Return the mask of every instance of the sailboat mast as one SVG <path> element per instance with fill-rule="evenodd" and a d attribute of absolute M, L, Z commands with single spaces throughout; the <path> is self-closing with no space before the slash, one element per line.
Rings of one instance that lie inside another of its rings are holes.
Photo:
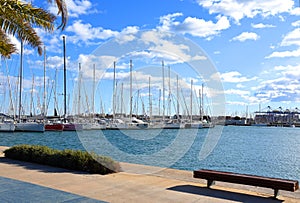
<path fill-rule="evenodd" d="M 67 95 L 66 91 L 67 87 L 65 86 L 67 85 L 66 82 L 66 47 L 65 36 L 63 36 L 63 55 L 64 61 L 63 59 L 64 65 L 64 118 L 66 118 L 67 114 L 67 107 L 66 103 L 67 101 L 66 97 Z"/>
<path fill-rule="evenodd" d="M 163 118 L 163 122 L 165 119 L 165 86 L 164 71 L 164 61 L 162 61 L 162 70 L 163 84 L 162 90 L 163 92 L 162 91 L 163 95 L 163 99 L 162 97 L 163 101 L 163 110 L 162 108 L 163 112 L 163 116 L 162 114 Z"/>
<path fill-rule="evenodd" d="M 192 118 L 192 112 L 193 98 L 193 80 L 191 80 L 191 86 L 190 101 L 190 121 L 192 124 L 192 120 L 193 116 Z"/>
<path fill-rule="evenodd" d="M 7 61 L 6 59 L 5 61 L 7 76 L 7 80 L 9 89 L 10 105 L 9 110 L 12 110 L 13 112 L 13 116 L 15 119 L 15 113 L 16 115 L 14 103 L 12 97 L 12 89 L 9 77 L 9 74 Z"/>
<path fill-rule="evenodd" d="M 177 119 L 179 119 L 179 87 L 178 74 L 177 77 Z"/>
<path fill-rule="evenodd" d="M 201 110 L 202 106 L 202 100 L 201 93 L 201 89 L 199 89 L 199 112 L 201 122 L 202 120 L 202 108 Z"/>
<path fill-rule="evenodd" d="M 22 99 L 22 85 L 23 69 L 23 40 L 21 40 L 21 48 L 20 63 L 19 78 L 19 107 L 18 118 L 20 121 L 21 117 Z"/>
<path fill-rule="evenodd" d="M 152 109 L 151 94 L 151 77 L 149 77 L 149 112 L 150 116 L 149 120 L 151 121 L 152 117 Z"/>
<path fill-rule="evenodd" d="M 168 115 L 171 116 L 171 86 L 170 71 L 170 66 L 168 66 L 168 89 L 169 87 L 168 96 Z"/>
<path fill-rule="evenodd" d="M 57 104 L 57 88 L 56 90 L 57 86 L 57 83 L 56 85 L 57 81 L 57 67 L 55 71 L 54 84 L 54 106 L 53 104 L 54 110 L 54 116 L 55 116 L 59 115 L 57 113 L 57 108 L 56 110 Z"/>
<path fill-rule="evenodd" d="M 160 118 L 161 112 L 161 89 L 159 89 L 159 99 L 158 97 L 159 104 L 158 113 Z"/>
<path fill-rule="evenodd" d="M 95 111 L 95 64 L 93 64 L 93 86 L 92 99 L 93 97 L 92 106 L 92 113 L 94 117 Z"/>
<path fill-rule="evenodd" d="M 43 103 L 43 116 L 46 116 L 46 49 L 44 45 L 44 82 L 43 86 L 44 84 L 44 88 Z"/>
<path fill-rule="evenodd" d="M 132 119 L 132 107 L 133 103 L 132 90 L 132 60 L 130 60 L 130 122 Z"/>
<path fill-rule="evenodd" d="M 35 115 L 35 112 L 34 114 L 32 113 L 33 107 L 33 99 L 34 85 L 34 75 L 33 73 L 32 80 L 31 94 L 30 103 L 30 112 L 29 110 L 30 116 L 32 115 Z"/>
<path fill-rule="evenodd" d="M 115 87 L 116 83 L 115 85 L 116 75 L 116 62 L 114 62 L 114 67 L 113 82 L 113 108 L 112 106 L 113 110 L 112 108 L 113 112 L 113 119 L 115 119 Z"/>
<path fill-rule="evenodd" d="M 202 99 L 201 105 L 202 103 L 201 108 L 201 122 L 203 120 L 204 110 L 204 86 L 202 83 L 202 92 L 201 101 Z"/>
<path fill-rule="evenodd" d="M 121 103 L 120 110 L 120 114 L 123 115 L 123 103 L 124 105 L 123 98 L 123 91 L 124 85 L 122 82 L 121 87 L 121 100 L 120 105 Z"/>
<path fill-rule="evenodd" d="M 78 117 L 80 115 L 81 111 L 80 107 L 81 103 L 81 63 L 79 63 L 79 74 L 77 75 L 79 75 L 78 90 Z"/>

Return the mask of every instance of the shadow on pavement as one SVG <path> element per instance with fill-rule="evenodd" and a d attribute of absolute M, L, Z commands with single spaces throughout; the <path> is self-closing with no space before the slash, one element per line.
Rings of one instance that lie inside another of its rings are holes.
<path fill-rule="evenodd" d="M 207 196 L 215 198 L 224 199 L 233 201 L 244 202 L 248 202 L 277 203 L 282 202 L 284 201 L 278 199 L 274 199 L 273 197 L 266 198 L 247 194 L 243 194 L 234 192 L 221 190 L 215 189 L 211 189 L 204 187 L 195 186 L 191 185 L 180 185 L 175 187 L 167 188 L 167 190 L 169 190 L 193 194 L 199 194 L 197 195 Z"/>
<path fill-rule="evenodd" d="M 15 165 L 26 168 L 26 169 L 42 171 L 42 172 L 53 173 L 65 173 L 82 174 L 89 174 L 89 173 L 78 171 L 74 171 L 66 169 L 55 167 L 47 165 L 43 165 L 35 163 L 28 162 L 11 159 L 3 157 L 0 157 L 0 163 L 11 164 L 11 165 Z"/>

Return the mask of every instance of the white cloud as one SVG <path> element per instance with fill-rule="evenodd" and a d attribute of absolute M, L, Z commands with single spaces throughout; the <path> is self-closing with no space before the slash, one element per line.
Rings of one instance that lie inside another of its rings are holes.
<path fill-rule="evenodd" d="M 300 20 L 293 22 L 291 25 L 295 27 L 299 27 L 300 25 Z"/>
<path fill-rule="evenodd" d="M 297 28 L 293 30 L 285 35 L 282 40 L 280 44 L 280 46 L 284 47 L 287 46 L 296 46 L 300 47 L 300 28 Z M 275 51 L 273 52 L 269 55 L 264 58 L 276 58 L 295 57 L 299 57 L 300 55 L 300 48 L 298 48 L 294 50 L 279 51 Z M 293 26 L 296 26 L 298 23 L 300 26 L 300 21 L 296 21 Z"/>
<path fill-rule="evenodd" d="M 161 25 L 159 26 L 159 30 L 164 31 L 170 31 L 170 28 L 174 26 L 175 25 L 181 24 L 180 23 L 175 21 L 175 18 L 184 15 L 181 13 L 171 13 L 173 14 L 168 14 L 164 16 L 161 16 L 160 19 L 160 23 Z"/>
<path fill-rule="evenodd" d="M 129 26 L 125 28 L 117 35 L 116 36 L 116 41 L 121 44 L 126 43 L 132 41 L 136 39 L 135 34 L 138 33 L 139 29 L 139 27 L 135 26 Z"/>
<path fill-rule="evenodd" d="M 259 39 L 260 38 L 256 33 L 250 32 L 244 32 L 239 35 L 233 38 L 232 41 L 239 41 L 243 42 L 247 40 L 255 40 L 255 41 Z"/>
<path fill-rule="evenodd" d="M 265 28 L 271 28 L 276 27 L 276 26 L 268 24 L 259 23 L 257 24 L 252 24 L 250 25 L 254 28 L 260 29 Z"/>
<path fill-rule="evenodd" d="M 272 53 L 268 56 L 264 57 L 267 58 L 278 58 L 293 57 L 299 57 L 300 55 L 300 49 L 296 49 L 298 50 L 290 51 L 283 51 L 281 52 L 277 51 Z"/>
<path fill-rule="evenodd" d="M 286 46 L 295 45 L 300 46 L 300 28 L 297 28 L 285 35 L 281 43 L 281 46 Z"/>
<path fill-rule="evenodd" d="M 90 1 L 86 0 L 66 0 L 67 8 L 68 6 L 69 15 L 72 17 L 79 17 L 79 15 L 88 14 L 90 13 L 90 9 L 92 8 L 92 3 Z"/>
<path fill-rule="evenodd" d="M 264 80 L 254 89 L 255 93 L 256 91 L 255 96 L 261 99 L 267 99 L 271 101 L 278 102 L 282 102 L 299 101 L 300 99 L 300 83 L 299 79 L 300 75 L 299 71 L 300 65 L 297 65 L 293 66 L 290 65 L 286 66 L 277 66 L 273 68 L 273 73 L 271 74 L 276 76 L 276 78 L 270 78 L 270 72 L 267 77 L 271 79 L 268 79 Z"/>
<path fill-rule="evenodd" d="M 63 57 L 57 56 L 51 56 L 47 58 L 47 67 L 53 69 L 59 68 L 63 67 Z"/>
<path fill-rule="evenodd" d="M 169 14 L 161 17 L 160 20 L 160 26 L 157 28 L 162 31 L 169 31 L 178 32 L 184 34 L 189 34 L 193 36 L 202 37 L 207 37 L 215 35 L 220 33 L 220 31 L 224 30 L 229 28 L 230 26 L 229 20 L 225 16 L 221 17 L 218 18 L 216 24 L 212 21 L 205 21 L 204 19 L 200 19 L 195 17 L 186 17 L 182 22 L 176 21 L 175 20 L 176 17 L 182 16 L 182 13 L 175 13 L 173 14 Z"/>
<path fill-rule="evenodd" d="M 279 72 L 281 74 L 279 75 L 284 75 L 284 77 L 286 77 L 292 80 L 295 80 L 300 78 L 300 74 L 299 69 L 300 71 L 300 65 L 294 65 L 296 66 L 288 65 L 286 66 L 276 66 L 275 65 L 274 70 Z"/>
<path fill-rule="evenodd" d="M 256 80 L 258 78 L 256 77 L 251 78 L 243 77 L 242 74 L 236 71 L 231 71 L 233 72 L 222 73 L 220 76 L 222 80 L 222 82 L 236 83 L 252 81 L 252 80 Z"/>
<path fill-rule="evenodd" d="M 95 76 L 97 80 L 98 80 L 103 77 L 104 77 L 105 72 L 109 71 L 108 70 L 113 68 L 113 62 L 117 60 L 118 59 L 114 56 L 103 55 L 99 56 L 93 55 L 88 55 L 80 54 L 78 58 L 78 63 L 79 61 L 82 65 L 83 78 L 93 78 L 93 68 L 95 65 Z M 119 69 L 119 66 L 115 67 Z"/>
<path fill-rule="evenodd" d="M 237 84 L 236 87 L 239 88 L 244 88 L 246 86 L 242 84 Z"/>
<path fill-rule="evenodd" d="M 126 27 L 122 30 L 120 32 L 102 28 L 103 27 L 94 27 L 90 24 L 88 23 L 84 23 L 80 20 L 77 20 L 71 25 L 66 28 L 66 31 L 73 33 L 74 33 L 74 35 L 68 36 L 68 39 L 74 43 L 82 42 L 86 44 L 98 44 L 97 40 L 104 40 L 115 37 L 118 43 L 124 43 L 135 40 L 135 35 L 139 30 L 140 29 L 136 26 L 130 26 Z"/>
<path fill-rule="evenodd" d="M 290 14 L 298 16 L 300 15 L 300 7 L 295 7 L 295 8 L 291 10 Z"/>
<path fill-rule="evenodd" d="M 267 1 L 255 0 L 242 0 L 244 1 L 238 0 L 197 0 L 198 4 L 203 7 L 209 10 L 209 14 L 219 14 L 231 17 L 237 22 L 238 22 L 245 17 L 250 18 L 260 15 L 264 17 L 271 16 L 286 12 L 291 12 L 294 5 L 294 0 L 284 0 L 286 1 L 278 0 Z"/>
<path fill-rule="evenodd" d="M 244 106 L 248 105 L 248 103 L 240 101 L 226 101 L 226 104 L 229 105 L 238 106 L 236 105 L 240 106 Z"/>
<path fill-rule="evenodd" d="M 107 39 L 111 37 L 113 37 L 119 34 L 118 32 L 110 30 L 111 29 L 105 29 L 101 27 L 94 27 L 90 24 L 88 23 L 84 24 L 81 20 L 77 20 L 79 21 L 76 21 L 71 25 L 66 28 L 66 31 L 75 33 L 75 35 L 67 37 L 74 43 L 78 43 L 76 42 L 82 41 L 86 43 L 92 43 L 93 40 L 100 39 L 102 40 Z"/>
<path fill-rule="evenodd" d="M 232 95 L 233 94 L 238 95 L 242 96 L 240 95 L 250 95 L 250 91 L 244 90 L 234 89 L 231 89 L 223 91 L 226 93 L 224 94 Z"/>
<path fill-rule="evenodd" d="M 207 57 L 205 55 L 201 55 L 198 53 L 194 55 L 189 54 L 190 48 L 189 46 L 185 44 L 177 43 L 173 40 L 168 39 L 168 33 L 164 32 L 150 31 L 146 31 L 142 33 L 141 37 L 141 41 L 150 47 L 146 49 L 152 53 L 148 53 L 142 50 L 142 54 L 150 55 L 153 57 L 160 58 L 164 60 L 169 64 L 186 62 L 200 60 L 207 60 Z M 135 55 L 139 54 L 138 52 L 134 52 Z M 155 55 L 152 54 L 154 53 Z"/>

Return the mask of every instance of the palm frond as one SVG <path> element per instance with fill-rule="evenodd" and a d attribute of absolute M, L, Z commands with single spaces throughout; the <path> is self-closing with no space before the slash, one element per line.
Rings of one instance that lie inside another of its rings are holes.
<path fill-rule="evenodd" d="M 60 29 L 64 30 L 68 20 L 68 12 L 67 7 L 65 1 L 66 0 L 55 0 L 56 5 L 58 9 L 58 11 L 57 15 L 61 15 L 61 23 L 58 27 L 58 29 Z M 53 0 L 48 0 L 48 2 L 53 3 Z"/>
<path fill-rule="evenodd" d="M 0 0 L 0 16 L 6 18 L 10 19 L 12 21 L 19 18 L 23 20 L 25 22 L 27 22 L 34 26 L 43 28 L 47 31 L 53 31 L 54 27 L 53 28 L 53 23 L 56 18 L 53 14 L 40 8 L 36 8 L 31 5 L 20 1 L 8 0 Z"/>
<path fill-rule="evenodd" d="M 10 40 L 6 34 L 1 28 L 0 30 L 0 53 L 3 58 L 10 58 L 11 54 L 17 51 L 16 46 L 13 44 L 12 44 Z"/>
<path fill-rule="evenodd" d="M 7 34 L 11 34 L 15 36 L 24 42 L 29 44 L 32 48 L 37 48 L 40 55 L 42 54 L 42 42 L 40 38 L 37 34 L 33 27 L 40 27 L 49 32 L 53 31 L 54 28 L 53 23 L 55 19 L 55 16 L 42 9 L 33 7 L 29 4 L 22 2 L 11 0 L 0 0 L 0 27 L 2 28 L 3 32 Z M 6 41 L 3 41 L 3 47 L 4 45 Z"/>
<path fill-rule="evenodd" d="M 14 35 L 15 36 L 24 42 L 29 44 L 32 48 L 37 48 L 40 55 L 42 54 L 42 42 L 40 38 L 34 29 L 34 28 L 38 27 L 48 32 L 52 32 L 54 29 L 54 21 L 56 20 L 56 16 L 47 11 L 43 9 L 34 7 L 30 4 L 19 0 L 0 0 L 0 27 L 2 34 L 0 41 L 1 45 L 0 50 L 0 54 L 4 57 L 9 57 L 11 53 L 16 52 L 16 47 L 9 41 L 8 34 Z M 58 10 L 58 15 L 60 15 L 61 13 L 62 21 L 58 28 L 63 30 L 65 28 L 67 21 L 67 9 L 66 4 L 64 0 L 55 0 Z M 48 0 L 48 2 L 53 2 L 52 0 Z"/>

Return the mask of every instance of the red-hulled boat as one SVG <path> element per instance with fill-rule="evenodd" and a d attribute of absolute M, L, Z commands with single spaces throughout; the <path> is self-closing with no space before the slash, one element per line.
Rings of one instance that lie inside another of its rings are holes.
<path fill-rule="evenodd" d="M 63 131 L 64 127 L 65 126 L 61 123 L 51 123 L 49 124 L 45 124 L 45 131 Z"/>

